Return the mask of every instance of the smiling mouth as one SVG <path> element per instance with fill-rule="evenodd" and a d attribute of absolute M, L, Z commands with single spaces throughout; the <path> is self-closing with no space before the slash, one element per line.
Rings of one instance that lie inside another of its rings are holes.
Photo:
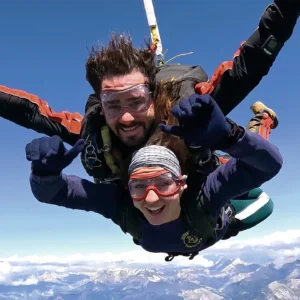
<path fill-rule="evenodd" d="M 165 205 L 161 206 L 153 207 L 146 207 L 146 208 L 149 213 L 154 215 L 157 214 L 161 213 L 165 207 Z"/>
<path fill-rule="evenodd" d="M 131 131 L 137 128 L 138 127 L 140 126 L 138 125 L 134 125 L 136 126 L 126 127 L 121 127 L 120 129 L 124 131 Z"/>

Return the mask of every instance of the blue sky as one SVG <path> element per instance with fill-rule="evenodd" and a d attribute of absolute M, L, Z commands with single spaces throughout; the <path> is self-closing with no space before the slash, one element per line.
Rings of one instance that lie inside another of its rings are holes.
<path fill-rule="evenodd" d="M 1 2 L 0 35 L 0 84 L 37 94 L 57 111 L 63 110 L 83 112 L 85 101 L 92 91 L 85 79 L 85 62 L 88 56 L 88 48 L 99 41 L 106 43 L 110 31 L 129 32 L 137 46 L 141 46 L 145 37 L 150 37 L 142 0 L 78 1 L 35 1 L 31 0 L 23 1 L 12 0 Z M 0 206 L 0 256 L 21 255 L 65 255 L 77 253 L 86 254 L 111 250 L 117 252 L 137 249 L 132 243 L 130 236 L 125 235 L 109 221 L 96 214 L 70 210 L 40 203 L 32 196 L 29 184 L 30 165 L 25 158 L 25 145 L 39 135 L 0 118 L 1 131 L 0 180 L 1 195 Z M 279 175 L 263 187 L 275 202 L 275 211 L 270 218 L 256 228 L 240 235 L 240 239 L 254 238 L 277 231 L 300 228 L 299 170 L 300 164 L 297 158 L 299 146 L 300 110 L 300 59 L 299 55 L 300 37 L 299 23 L 291 39 L 285 45 L 268 75 L 260 84 L 230 116 L 230 117 L 244 126 L 251 117 L 249 107 L 255 100 L 262 100 L 279 114 L 279 127 L 271 134 L 271 141 L 278 146 L 284 158 L 284 166 Z M 176 61 L 185 64 L 200 64 L 211 75 L 220 62 L 230 60 L 242 41 L 247 38 L 256 29 L 258 21 L 269 1 L 204 0 L 200 1 L 178 0 L 159 1 L 154 0 L 154 4 L 164 48 L 168 49 L 167 58 L 180 53 L 194 51 L 193 55 L 180 58 Z M 65 172 L 87 178 L 78 158 Z"/>

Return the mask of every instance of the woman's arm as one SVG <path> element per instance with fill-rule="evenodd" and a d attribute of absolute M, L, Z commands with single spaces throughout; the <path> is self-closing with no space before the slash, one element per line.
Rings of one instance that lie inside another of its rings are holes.
<path fill-rule="evenodd" d="M 228 154 L 233 158 L 226 163 L 222 165 L 209 175 L 204 183 L 203 190 L 208 206 L 213 210 L 217 210 L 224 206 L 228 201 L 252 189 L 260 186 L 277 175 L 281 168 L 283 163 L 282 157 L 277 147 L 257 134 L 251 132 L 245 131 L 245 133 L 239 141 L 228 149 L 222 151 L 229 153 Z"/>
<path fill-rule="evenodd" d="M 121 195 L 118 187 L 113 184 L 95 184 L 89 181 L 76 176 L 67 175 L 62 173 L 60 176 L 39 176 L 31 174 L 30 179 L 30 183 L 33 194 L 38 201 L 45 203 L 52 204 L 68 208 L 95 212 L 100 214 L 107 218 L 115 220 L 117 213 L 117 206 L 118 200 Z M 123 192 L 123 198 L 124 196 L 124 190 Z"/>

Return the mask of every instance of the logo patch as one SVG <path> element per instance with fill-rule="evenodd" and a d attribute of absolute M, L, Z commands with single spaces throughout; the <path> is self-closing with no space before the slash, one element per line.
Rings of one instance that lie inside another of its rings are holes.
<path fill-rule="evenodd" d="M 202 240 L 202 238 L 196 236 L 189 233 L 191 232 L 187 231 L 181 236 L 181 240 L 182 240 L 186 248 L 192 248 L 198 245 L 199 245 Z"/>

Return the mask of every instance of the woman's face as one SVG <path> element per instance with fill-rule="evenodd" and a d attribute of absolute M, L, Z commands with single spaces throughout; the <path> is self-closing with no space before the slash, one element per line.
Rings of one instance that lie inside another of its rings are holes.
<path fill-rule="evenodd" d="M 179 218 L 181 210 L 180 202 L 180 198 L 184 190 L 187 187 L 184 181 L 175 181 L 170 173 L 149 179 L 145 177 L 141 180 L 137 180 L 133 181 L 128 185 L 133 199 L 134 206 L 141 211 L 150 224 L 155 225 L 161 225 L 175 220 Z"/>

